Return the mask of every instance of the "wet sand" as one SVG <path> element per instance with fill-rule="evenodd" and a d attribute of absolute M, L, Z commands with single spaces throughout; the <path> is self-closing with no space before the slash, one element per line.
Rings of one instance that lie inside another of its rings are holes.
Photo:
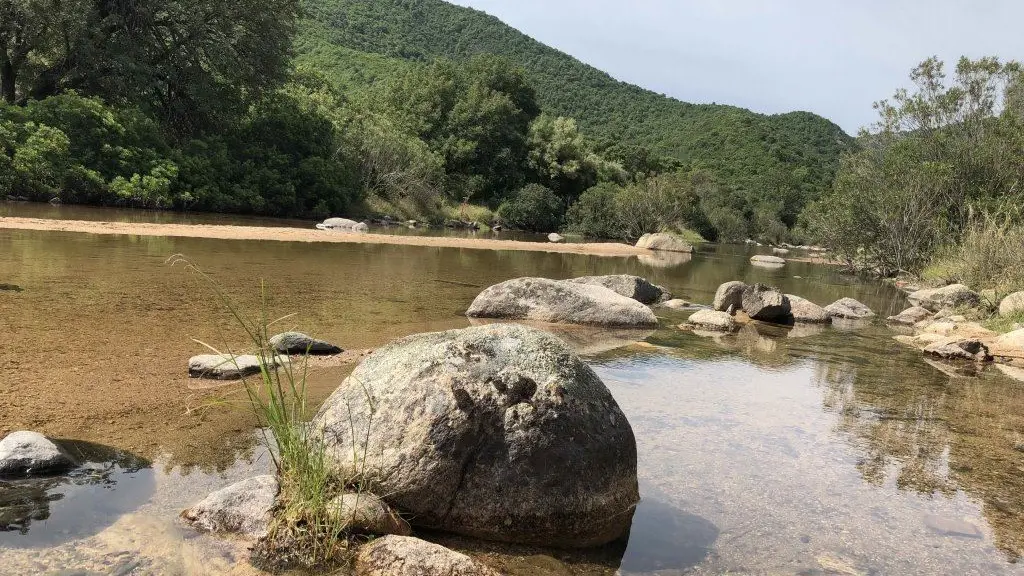
<path fill-rule="evenodd" d="M 619 243 L 549 243 L 477 238 L 403 236 L 290 228 L 197 224 L 176 224 L 113 222 L 11 217 L 0 217 L 0 229 L 9 229 L 119 235 L 177 237 L 235 240 L 266 240 L 273 241 L 378 244 L 411 246 L 547 252 L 624 257 L 649 254 L 650 251 Z"/>

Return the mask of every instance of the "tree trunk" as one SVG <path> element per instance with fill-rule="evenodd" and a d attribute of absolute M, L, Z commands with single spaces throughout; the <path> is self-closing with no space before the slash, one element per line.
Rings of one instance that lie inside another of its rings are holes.
<path fill-rule="evenodd" d="M 8 104 L 15 104 L 15 69 L 10 59 L 5 56 L 0 61 L 0 97 Z"/>

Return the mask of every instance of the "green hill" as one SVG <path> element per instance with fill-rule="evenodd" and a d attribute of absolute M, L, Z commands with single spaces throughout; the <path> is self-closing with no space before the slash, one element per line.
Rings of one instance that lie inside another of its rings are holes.
<path fill-rule="evenodd" d="M 584 133 L 599 141 L 641 145 L 683 162 L 688 168 L 707 168 L 752 200 L 762 197 L 779 199 L 773 191 L 784 188 L 793 192 L 784 193 L 781 202 L 801 204 L 831 186 L 841 152 L 852 146 L 852 138 L 827 119 L 804 111 L 768 116 L 733 106 L 685 103 L 615 79 L 601 71 L 537 41 L 482 12 L 434 0 L 304 0 L 305 14 L 296 43 L 300 62 L 312 63 L 349 89 L 371 84 L 415 62 L 426 62 L 440 57 L 460 61 L 485 52 L 504 56 L 525 68 L 545 113 L 576 118 Z"/>

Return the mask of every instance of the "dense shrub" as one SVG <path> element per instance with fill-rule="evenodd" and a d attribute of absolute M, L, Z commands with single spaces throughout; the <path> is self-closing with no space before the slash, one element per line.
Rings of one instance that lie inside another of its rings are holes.
<path fill-rule="evenodd" d="M 969 227 L 958 243 L 940 249 L 922 275 L 927 279 L 943 282 L 958 282 L 974 287 L 994 289 L 997 295 L 997 299 L 1012 292 L 1024 289 L 1024 228 L 1014 225 L 1005 219 L 982 218 Z"/>
<path fill-rule="evenodd" d="M 498 214 L 502 222 L 511 227 L 526 230 L 542 232 L 552 232 L 558 230 L 561 226 L 566 209 L 562 201 L 554 192 L 547 188 L 536 184 L 530 184 L 523 188 L 511 199 L 500 206 Z"/>
<path fill-rule="evenodd" d="M 578 200 L 569 207 L 566 216 L 566 231 L 588 237 L 599 238 L 617 239 L 621 237 L 623 228 L 619 210 L 618 197 L 622 190 L 618 185 L 604 183 L 591 188 L 582 193 Z"/>

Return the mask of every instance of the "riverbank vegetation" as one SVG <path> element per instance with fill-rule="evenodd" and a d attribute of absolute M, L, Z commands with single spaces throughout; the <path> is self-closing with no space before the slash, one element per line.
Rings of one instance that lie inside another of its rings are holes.
<path fill-rule="evenodd" d="M 387 216 L 442 222 L 460 214 L 486 225 L 497 219 L 514 227 L 545 232 L 559 230 L 631 241 L 645 232 L 684 227 L 708 239 L 737 240 L 752 236 L 776 242 L 789 237 L 803 206 L 827 190 L 850 138 L 831 122 L 805 112 L 767 117 L 729 106 L 687 104 L 628 85 L 537 42 L 482 13 L 436 0 L 415 3 L 350 0 L 276 0 L 272 4 L 215 0 L 121 3 L 74 1 L 53 9 L 39 0 L 19 0 L 0 7 L 0 196 L 45 201 L 314 218 L 330 216 Z"/>
<path fill-rule="evenodd" d="M 878 103 L 879 123 L 860 134 L 861 149 L 843 158 L 833 191 L 804 210 L 803 219 L 812 238 L 827 245 L 851 265 L 886 276 L 922 274 L 935 283 L 958 282 L 1004 294 L 1024 287 L 1024 152 L 1024 74 L 1019 63 L 989 58 L 959 60 L 950 78 L 938 58 L 927 59 L 910 73 L 915 89 L 897 91 L 892 99 Z"/>

